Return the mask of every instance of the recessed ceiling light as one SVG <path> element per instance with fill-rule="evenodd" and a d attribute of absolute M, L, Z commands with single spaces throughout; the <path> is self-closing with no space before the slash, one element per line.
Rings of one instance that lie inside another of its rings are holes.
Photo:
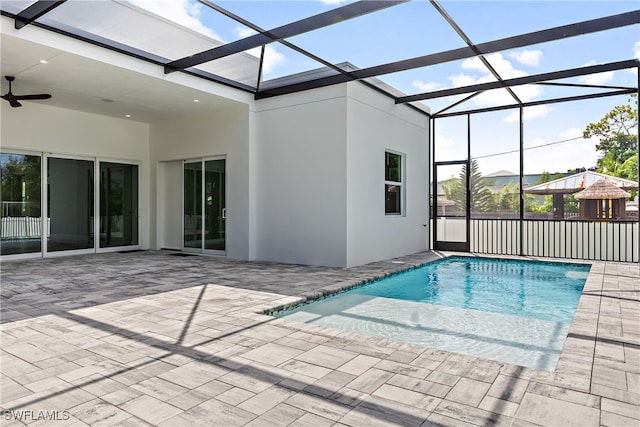
<path fill-rule="evenodd" d="M 194 99 L 194 103 L 195 101 L 196 103 L 201 101 L 198 100 L 200 99 Z"/>
<path fill-rule="evenodd" d="M 48 62 L 46 59 L 42 59 L 41 58 L 40 63 L 45 64 L 49 63 Z"/>
<path fill-rule="evenodd" d="M 130 114 L 126 114 L 125 117 L 129 118 L 132 116 Z"/>

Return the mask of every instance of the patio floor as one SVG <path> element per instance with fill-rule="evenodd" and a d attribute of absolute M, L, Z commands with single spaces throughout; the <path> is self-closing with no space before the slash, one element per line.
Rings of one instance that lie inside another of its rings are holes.
<path fill-rule="evenodd" d="M 640 422 L 640 265 L 594 262 L 556 370 L 550 373 L 483 359 L 276 319 L 263 315 L 263 311 L 432 260 L 438 255 L 428 252 L 394 260 L 348 269 L 234 261 L 223 258 L 173 255 L 157 250 L 2 263 L 1 390 L 2 425 L 231 426 L 235 425 L 272 426 L 482 425 L 638 426 Z"/>

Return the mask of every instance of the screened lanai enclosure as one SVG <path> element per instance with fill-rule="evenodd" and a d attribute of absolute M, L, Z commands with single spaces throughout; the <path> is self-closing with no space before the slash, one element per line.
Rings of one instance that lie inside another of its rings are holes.
<path fill-rule="evenodd" d="M 59 64 L 54 56 L 41 59 L 43 66 L 26 61 L 22 55 L 31 41 L 29 30 L 47 31 L 54 39 L 64 38 L 103 49 L 111 55 L 143 62 L 163 85 L 186 76 L 246 95 L 256 104 L 355 81 L 428 119 L 430 130 L 424 141 L 428 155 L 424 165 L 431 189 L 420 199 L 405 200 L 413 184 L 405 178 L 405 158 L 391 150 L 399 165 L 393 182 L 380 176 L 380 200 L 394 188 L 393 208 L 385 207 L 379 214 L 405 216 L 408 204 L 427 204 L 429 215 L 420 231 L 432 249 L 497 254 L 640 262 L 640 224 L 638 216 L 638 95 L 640 58 L 640 12 L 637 1 L 542 2 L 538 1 L 291 1 L 53 1 L 11 0 L 0 3 L 3 24 L 12 23 L 18 35 L 3 38 L 3 74 L 17 76 L 12 90 L 20 95 L 54 92 L 47 105 L 133 121 L 160 122 L 170 115 L 195 114 L 199 99 L 182 99 L 166 85 L 166 98 L 153 97 L 154 89 L 142 90 L 140 80 L 124 78 L 115 65 L 99 77 L 72 63 Z M 2 217 L 1 254 L 12 255 L 78 250 L 143 248 L 139 207 L 150 190 L 140 186 L 148 165 L 94 153 L 83 157 L 51 152 L 34 142 L 32 151 L 2 147 Z M 233 233 L 228 233 L 226 197 L 234 196 L 226 188 L 229 159 L 210 152 L 183 160 L 175 169 L 183 181 L 176 188 L 184 193 L 179 219 L 183 247 L 196 251 L 223 251 Z M 585 129 L 622 104 L 636 113 L 621 131 L 632 144 L 626 144 L 625 170 L 611 160 L 611 147 L 602 144 L 603 134 L 586 135 Z M 626 179 L 614 202 L 606 194 L 579 196 L 591 184 L 585 180 L 547 192 L 531 190 L 585 172 L 595 172 L 602 180 Z M 11 98 L 3 78 L 3 98 L 13 105 L 33 98 Z M 208 171 L 209 157 L 222 165 Z M 110 65 L 125 63 L 114 56 Z M 114 101 L 108 94 L 116 93 L 121 97 Z"/>

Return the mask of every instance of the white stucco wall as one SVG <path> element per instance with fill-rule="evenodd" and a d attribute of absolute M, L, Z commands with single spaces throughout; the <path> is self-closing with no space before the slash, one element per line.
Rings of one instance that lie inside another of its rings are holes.
<path fill-rule="evenodd" d="M 226 247 L 227 257 L 239 259 L 249 259 L 251 240 L 249 230 L 250 216 L 252 211 L 249 197 L 250 185 L 249 160 L 249 109 L 247 104 L 236 103 L 226 108 L 196 116 L 174 119 L 151 124 L 150 129 L 150 160 L 152 171 L 151 181 L 153 200 L 153 205 L 160 211 L 167 207 L 166 197 L 170 200 L 181 200 L 181 196 L 174 193 L 182 189 L 180 184 L 167 183 L 167 165 L 161 162 L 167 162 L 221 156 L 226 156 L 226 204 L 227 211 L 226 232 Z M 153 229 L 157 231 L 157 237 L 151 245 L 157 249 L 166 245 L 175 246 L 175 236 L 164 235 L 168 227 L 173 227 L 181 233 L 181 221 L 171 225 L 164 220 L 176 217 L 170 212 L 163 212 L 151 219 Z"/>
<path fill-rule="evenodd" d="M 403 105 L 396 105 L 392 100 L 358 83 L 350 83 L 348 87 L 347 114 L 347 265 L 352 266 L 418 252 L 426 250 L 427 219 L 428 145 L 428 117 Z M 385 215 L 384 182 L 385 150 L 403 154 L 404 196 L 404 215 Z"/>
<path fill-rule="evenodd" d="M 256 245 L 255 258 L 261 260 L 334 266 L 346 266 L 346 108 L 345 85 L 289 95 L 256 102 L 256 179 Z"/>
<path fill-rule="evenodd" d="M 146 124 L 38 104 L 25 102 L 21 108 L 11 108 L 6 102 L 0 104 L 2 119 L 0 146 L 3 152 L 9 152 L 13 150 L 24 150 L 32 152 L 66 156 L 79 156 L 106 161 L 139 162 L 140 194 L 139 192 L 141 236 L 140 244 L 144 248 L 148 248 L 151 231 L 149 227 L 150 210 L 149 187 L 149 126 Z"/>

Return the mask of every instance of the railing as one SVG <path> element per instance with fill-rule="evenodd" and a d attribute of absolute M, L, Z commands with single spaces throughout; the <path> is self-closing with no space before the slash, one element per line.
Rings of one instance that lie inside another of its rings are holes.
<path fill-rule="evenodd" d="M 22 217 L 18 216 L 1 218 L 0 237 L 3 240 L 32 239 L 41 238 L 41 232 L 42 222 L 40 217 L 30 217 L 26 216 Z M 50 218 L 47 221 L 47 237 L 50 237 Z"/>
<path fill-rule="evenodd" d="M 563 221 L 526 219 L 522 221 L 522 232 L 519 219 L 470 219 L 470 250 L 477 253 L 532 256 L 591 260 L 634 262 L 640 261 L 640 228 L 637 221 L 611 221 L 568 220 Z M 521 234 L 525 237 L 521 245 Z"/>

